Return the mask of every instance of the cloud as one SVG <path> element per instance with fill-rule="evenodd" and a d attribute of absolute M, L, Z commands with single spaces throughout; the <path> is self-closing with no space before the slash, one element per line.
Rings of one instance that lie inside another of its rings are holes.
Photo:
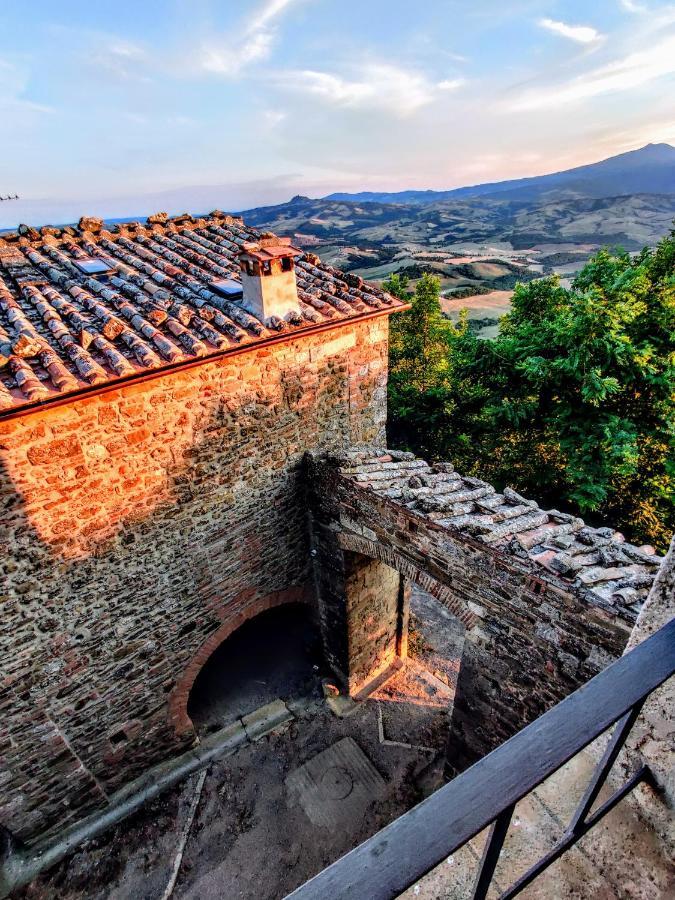
<path fill-rule="evenodd" d="M 104 73 L 105 77 L 116 81 L 149 82 L 152 80 L 147 73 L 152 63 L 150 56 L 143 48 L 130 42 L 120 40 L 115 37 L 102 36 L 99 47 L 87 55 L 87 62 Z"/>
<path fill-rule="evenodd" d="M 143 58 L 145 55 L 144 51 L 139 47 L 130 43 L 115 43 L 108 48 L 111 55 L 113 55 L 123 59 L 134 59 Z"/>
<path fill-rule="evenodd" d="M 301 0 L 267 0 L 254 9 L 239 26 L 232 26 L 225 35 L 210 35 L 203 40 L 183 41 L 179 51 L 159 54 L 156 49 L 150 50 L 110 34 L 86 29 L 71 29 L 64 26 L 52 26 L 61 34 L 73 33 L 86 37 L 88 42 L 94 44 L 95 49 L 87 54 L 87 61 L 103 72 L 106 78 L 112 78 L 118 81 L 151 81 L 150 73 L 155 77 L 175 76 L 179 72 L 192 76 L 205 74 L 231 78 L 237 77 L 248 67 L 265 59 L 270 55 L 277 33 L 278 21 L 284 13 Z"/>
<path fill-rule="evenodd" d="M 563 84 L 526 91 L 506 105 L 514 111 L 527 111 L 545 108 L 551 108 L 589 99 L 604 94 L 629 91 L 662 77 L 675 74 L 675 35 L 672 35 L 647 49 L 628 53 L 625 57 L 594 69 Z"/>
<path fill-rule="evenodd" d="M 312 70 L 283 73 L 277 79 L 278 85 L 289 90 L 314 96 L 331 105 L 351 109 L 383 111 L 404 117 L 432 103 L 438 90 L 449 91 L 459 88 L 464 80 L 445 80 L 433 85 L 424 74 L 381 63 L 369 63 L 360 68 L 352 79 L 336 74 Z"/>
<path fill-rule="evenodd" d="M 29 113 L 48 114 L 55 112 L 54 108 L 46 105 L 35 102 L 25 97 L 28 79 L 26 73 L 9 61 L 0 58 L 0 82 L 2 86 L 0 93 L 0 109 L 15 113 L 25 112 Z"/>
<path fill-rule="evenodd" d="M 465 79 L 461 78 L 457 78 L 453 79 L 449 79 L 443 80 L 437 83 L 437 88 L 442 91 L 452 91 L 456 90 L 461 87 L 465 84 Z"/>
<path fill-rule="evenodd" d="M 166 124 L 180 128 L 196 126 L 198 123 L 196 119 L 190 116 L 182 115 L 171 115 L 166 118 Z"/>
<path fill-rule="evenodd" d="M 8 97 L 0 97 L 0 108 L 10 109 L 19 112 L 25 112 L 51 115 L 56 112 L 55 108 L 51 106 L 30 101 L 25 99 Z"/>
<path fill-rule="evenodd" d="M 619 3 L 622 8 L 628 12 L 636 14 L 641 14 L 648 12 L 647 7 L 639 3 L 635 2 L 635 0 L 619 0 Z"/>
<path fill-rule="evenodd" d="M 258 11 L 257 15 L 254 15 L 251 27 L 254 30 L 259 30 L 266 27 L 270 22 L 276 18 L 297 0 L 268 0 Z"/>
<path fill-rule="evenodd" d="M 276 109 L 266 109 L 263 113 L 263 121 L 270 130 L 274 129 L 287 119 L 287 114 L 285 111 Z"/>
<path fill-rule="evenodd" d="M 598 42 L 604 38 L 596 29 L 590 26 L 576 25 L 571 25 L 548 18 L 543 18 L 538 21 L 538 25 L 547 30 L 581 44 L 590 44 Z"/>
<path fill-rule="evenodd" d="M 232 77 L 237 75 L 246 67 L 269 56 L 272 43 L 272 35 L 265 32 L 253 33 L 237 47 L 232 46 L 225 48 L 221 46 L 205 45 L 202 52 L 201 67 L 205 72 Z"/>
<path fill-rule="evenodd" d="M 238 31 L 233 38 L 217 42 L 209 41 L 203 45 L 200 58 L 200 67 L 203 71 L 227 77 L 236 77 L 248 66 L 266 59 L 270 54 L 276 35 L 274 22 L 298 0 L 267 0 L 251 16 L 245 28 Z"/>

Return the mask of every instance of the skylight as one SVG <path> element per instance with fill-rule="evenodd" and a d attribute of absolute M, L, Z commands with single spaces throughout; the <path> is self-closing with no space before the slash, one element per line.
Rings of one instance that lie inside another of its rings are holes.
<path fill-rule="evenodd" d="M 243 295 L 242 283 L 233 279 L 222 279 L 211 282 L 211 289 L 222 296 L 228 299 L 240 299 Z"/>
<path fill-rule="evenodd" d="M 103 274 L 112 271 L 110 266 L 102 260 L 90 257 L 88 258 L 78 258 L 73 260 L 75 266 L 83 273 L 89 275 Z"/>

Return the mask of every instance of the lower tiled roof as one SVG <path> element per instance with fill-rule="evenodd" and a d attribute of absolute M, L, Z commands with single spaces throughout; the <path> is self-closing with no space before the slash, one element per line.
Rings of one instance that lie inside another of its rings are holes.
<path fill-rule="evenodd" d="M 81 219 L 79 227 L 27 229 L 0 237 L 0 415 L 66 395 L 83 388 L 106 385 L 124 377 L 266 341 L 277 335 L 294 335 L 324 323 L 335 323 L 405 306 L 399 300 L 356 277 L 323 264 L 310 252 L 295 261 L 301 313 L 261 322 L 242 307 L 211 289 L 214 281 L 241 280 L 237 257 L 243 245 L 263 236 L 236 218 L 214 212 L 207 218 L 151 216 L 147 224 L 125 223 L 106 230 L 98 219 Z M 108 273 L 87 274 L 83 264 L 94 257 Z"/>
<path fill-rule="evenodd" d="M 539 567 L 542 575 L 569 587 L 594 605 L 633 621 L 641 608 L 653 583 L 662 561 L 651 546 L 637 547 L 626 541 L 621 533 L 609 527 L 594 528 L 586 525 L 583 519 L 557 510 L 545 510 L 508 487 L 502 492 L 478 478 L 459 475 L 449 463 L 429 464 L 409 453 L 365 446 L 333 455 L 342 474 L 360 488 L 374 492 L 379 498 L 402 506 L 440 528 L 466 535 L 505 554 L 530 560 Z"/>

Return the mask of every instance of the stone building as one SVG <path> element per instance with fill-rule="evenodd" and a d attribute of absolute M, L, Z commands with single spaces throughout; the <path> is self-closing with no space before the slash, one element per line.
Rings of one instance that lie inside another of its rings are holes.
<path fill-rule="evenodd" d="M 0 238 L 0 651 L 0 824 L 19 839 L 31 841 L 107 805 L 114 793 L 141 773 L 193 744 L 197 736 L 187 711 L 191 687 L 207 659 L 241 623 L 276 605 L 306 602 L 321 625 L 325 655 L 345 689 L 356 695 L 388 671 L 406 651 L 408 583 L 412 580 L 440 598 L 467 627 L 467 642 L 453 732 L 460 767 L 484 752 L 619 656 L 660 562 L 649 548 L 631 547 L 613 529 L 591 529 L 569 515 L 543 511 L 524 498 L 399 453 L 387 453 L 385 442 L 388 316 L 406 305 L 353 275 L 343 274 L 276 237 L 255 233 L 239 220 L 216 212 L 205 218 L 155 216 L 107 230 L 99 219 L 82 219 L 78 228 L 28 230 Z"/>

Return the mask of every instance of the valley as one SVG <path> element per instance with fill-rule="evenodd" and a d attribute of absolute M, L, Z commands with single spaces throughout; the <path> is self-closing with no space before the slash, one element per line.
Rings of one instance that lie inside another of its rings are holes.
<path fill-rule="evenodd" d="M 408 277 L 411 289 L 424 271 L 440 277 L 444 312 L 455 318 L 464 307 L 481 338 L 495 334 L 498 318 L 507 311 L 515 284 L 555 273 L 566 286 L 594 253 L 603 247 L 621 247 L 631 253 L 655 244 L 671 229 L 675 214 L 675 148 L 665 144 L 653 144 L 596 163 L 549 175 L 443 191 L 404 191 L 393 193 L 334 194 L 317 200 L 297 195 L 287 203 L 244 211 L 243 216 L 250 225 L 291 237 L 296 245 L 317 253 L 328 263 L 377 283 L 396 273 Z"/>
<path fill-rule="evenodd" d="M 633 252 L 656 243 L 670 228 L 675 217 L 675 194 L 659 195 L 652 194 L 528 203 L 481 197 L 412 205 L 294 197 L 289 203 L 250 210 L 242 213 L 249 224 L 291 237 L 296 245 L 317 253 L 327 263 L 379 283 L 395 272 L 410 278 L 411 289 L 424 271 L 440 276 L 445 311 L 454 317 L 465 306 L 474 321 L 490 319 L 478 333 L 482 336 L 493 335 L 498 317 L 508 310 L 510 295 L 516 283 L 555 273 L 568 285 L 592 254 L 604 246 L 621 247 Z"/>

